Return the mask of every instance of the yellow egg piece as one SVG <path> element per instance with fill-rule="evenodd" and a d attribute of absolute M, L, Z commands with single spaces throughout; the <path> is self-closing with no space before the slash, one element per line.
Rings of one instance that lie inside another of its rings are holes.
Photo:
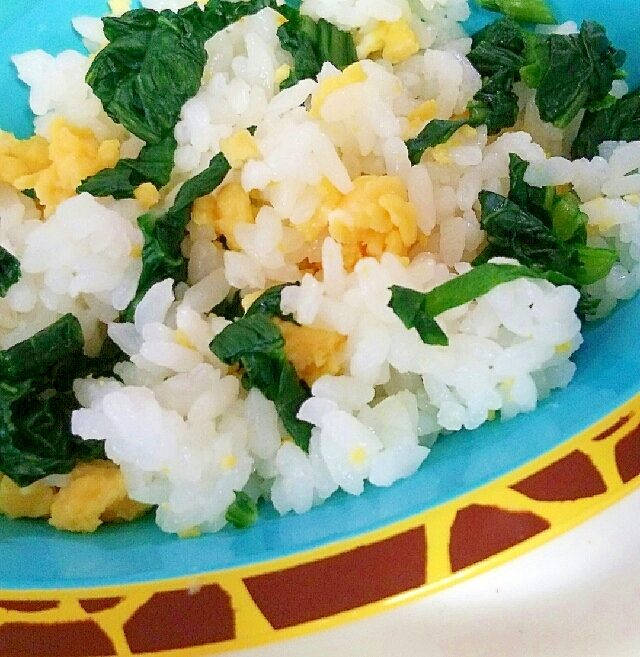
<path fill-rule="evenodd" d="M 349 85 L 363 82 L 367 80 L 367 75 L 359 61 L 346 67 L 340 74 L 323 79 L 312 96 L 311 100 L 310 115 L 316 118 L 320 118 L 320 110 L 329 95 L 334 92 Z"/>

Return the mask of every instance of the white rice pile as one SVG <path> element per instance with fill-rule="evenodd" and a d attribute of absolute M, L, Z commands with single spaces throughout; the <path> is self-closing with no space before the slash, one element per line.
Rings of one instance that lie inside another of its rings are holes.
<path fill-rule="evenodd" d="M 113 323 L 132 298 L 141 266 L 138 248 L 143 240 L 134 220 L 142 212 L 136 201 L 96 200 L 83 194 L 63 203 L 45 223 L 38 221 L 33 204 L 6 187 L 0 188 L 0 243 L 22 260 L 25 275 L 0 302 L 0 346 L 8 347 L 69 311 L 80 317 L 90 353 L 96 351 L 106 331 L 131 359 L 116 368 L 118 379 L 78 380 L 74 389 L 83 408 L 73 414 L 72 430 L 82 438 L 105 438 L 107 455 L 122 468 L 131 498 L 157 505 L 157 523 L 168 532 L 214 531 L 222 527 L 235 490 L 270 499 L 279 513 L 305 512 L 339 489 L 358 496 L 367 482 L 384 487 L 417 471 L 440 432 L 475 428 L 498 414 L 504 419 L 532 409 L 554 388 L 567 385 L 576 369 L 570 358 L 582 340 L 575 310 L 579 295 L 574 288 L 526 278 L 503 284 L 477 300 L 445 312 L 436 319 L 449 338 L 448 347 L 427 345 L 388 308 L 392 284 L 425 291 L 469 269 L 484 240 L 477 216 L 477 197 L 482 188 L 507 195 L 509 152 L 531 162 L 526 179 L 532 185 L 573 184 L 589 217 L 589 240 L 595 245 L 614 244 L 623 255 L 608 277 L 588 290 L 602 300 L 599 316 L 640 288 L 640 144 L 607 144 L 592 162 L 547 157 L 545 149 L 560 153 L 565 135 L 548 130 L 541 146 L 531 138 L 543 128 L 531 113 L 524 118 L 530 132 L 513 130 L 489 141 L 484 128 L 464 130 L 411 167 L 404 140 L 413 127 L 412 113 L 431 100 L 438 119 L 460 114 L 481 83 L 465 56 L 471 45 L 458 23 L 469 15 L 466 0 L 425 0 L 416 8 L 401 0 L 303 0 L 302 11 L 359 31 L 363 39 L 383 21 L 408 20 L 422 49 L 396 65 L 380 59 L 361 61 L 362 76 L 325 94 L 325 82 L 342 74 L 327 63 L 318 77 L 277 93 L 290 58 L 277 41 L 278 15 L 268 8 L 215 35 L 207 45 L 209 59 L 200 92 L 185 104 L 175 134 L 179 144 L 167 207 L 183 181 L 200 172 L 238 131 L 255 126 L 255 153 L 235 166 L 222 185 L 235 184 L 261 201 L 255 221 L 238 225 L 233 235 L 238 247 L 224 252 L 211 223 L 192 221 L 182 250 L 190 257 L 188 285 L 167 280 L 153 286 L 138 307 L 132 324 Z M 344 338 L 337 374 L 323 374 L 312 384 L 312 397 L 303 404 L 298 416 L 314 426 L 308 454 L 289 440 L 272 403 L 257 390 L 244 391 L 237 376 L 211 353 L 209 343 L 229 322 L 210 311 L 234 289 L 251 296 L 279 282 L 301 282 L 282 291 L 282 309 L 301 325 L 335 332 Z M 83 79 L 89 60 L 71 52 L 54 57 L 36 51 L 15 59 L 20 75 L 30 86 L 37 133 L 45 135 L 55 116 L 124 142 L 134 155 L 139 145 L 105 116 Z M 362 176 L 395 176 L 405 195 L 392 198 L 397 214 L 389 213 L 403 242 L 404 254 L 365 255 L 352 266 L 345 261 L 339 236 L 359 226 L 345 210 L 327 212 L 327 223 L 312 231 L 309 223 L 326 204 L 326 180 L 343 196 L 355 192 Z M 74 23 L 90 43 L 101 43 L 101 25 L 90 18 Z M 145 0 L 144 7 L 178 9 L 190 2 Z"/>

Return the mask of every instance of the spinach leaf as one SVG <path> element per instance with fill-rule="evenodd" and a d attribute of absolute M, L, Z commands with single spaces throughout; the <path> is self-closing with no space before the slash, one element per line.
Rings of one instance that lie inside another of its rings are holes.
<path fill-rule="evenodd" d="M 112 196 L 117 199 L 133 197 L 136 188 L 146 182 L 150 182 L 158 189 L 166 185 L 169 181 L 174 164 L 174 155 L 177 145 L 172 133 L 168 133 L 157 144 L 146 144 L 141 150 L 137 159 L 127 158 L 119 160 L 115 167 L 103 170 L 85 179 L 77 189 L 77 193 L 86 192 L 97 197 Z"/>
<path fill-rule="evenodd" d="M 301 405 L 310 395 L 310 391 L 306 383 L 298 378 L 293 366 L 288 360 L 284 351 L 284 339 L 280 330 L 271 319 L 276 316 L 282 317 L 280 309 L 280 297 L 283 284 L 269 289 L 255 301 L 245 315 L 227 326 L 212 341 L 210 345 L 211 351 L 221 360 L 229 365 L 239 364 L 243 373 L 242 382 L 246 389 L 257 388 L 270 400 L 275 404 L 280 420 L 297 445 L 306 451 L 308 448 L 312 425 L 297 418 L 297 413 Z"/>
<path fill-rule="evenodd" d="M 77 318 L 71 314 L 66 314 L 47 328 L 42 330 L 31 337 L 7 349 L 0 352 L 0 380 L 15 382 L 22 381 L 45 374 L 53 367 L 63 359 L 73 356 L 81 352 L 84 342 L 81 327 Z"/>
<path fill-rule="evenodd" d="M 435 119 L 428 122 L 416 137 L 406 141 L 410 161 L 414 165 L 419 163 L 422 156 L 427 149 L 445 142 L 449 140 L 460 127 L 468 123 L 467 119 L 453 120 L 441 120 Z"/>
<path fill-rule="evenodd" d="M 212 313 L 227 320 L 232 321 L 240 317 L 245 313 L 242 304 L 242 298 L 239 290 L 236 290 L 230 294 L 212 309 Z"/>
<path fill-rule="evenodd" d="M 103 19 L 105 37 L 110 41 L 95 57 L 86 76 L 87 81 L 111 118 L 148 143 L 157 144 L 175 127 L 182 105 L 198 91 L 206 61 L 205 42 L 208 36 L 203 20 L 203 12 L 194 4 L 175 13 L 166 9 L 161 12 L 145 9 L 134 9 L 119 17 L 107 17 Z"/>
<path fill-rule="evenodd" d="M 324 62 L 329 62 L 341 70 L 358 60 L 352 34 L 339 29 L 324 19 L 320 19 L 316 22 L 307 16 L 301 15 L 298 10 L 290 6 L 285 4 L 276 8 L 288 21 L 278 28 L 278 36 L 281 46 L 293 56 L 294 64 L 291 73 L 281 84 L 281 89 L 287 88 L 296 84 L 303 79 L 316 77 L 320 71 Z"/>
<path fill-rule="evenodd" d="M 228 508 L 225 515 L 225 519 L 235 527 L 239 529 L 243 529 L 248 527 L 254 523 L 258 517 L 258 508 L 256 502 L 248 495 L 242 491 L 235 491 L 235 500 Z"/>
<path fill-rule="evenodd" d="M 541 274 L 527 267 L 507 264 L 485 263 L 477 266 L 469 271 L 446 282 L 425 293 L 393 285 L 391 289 L 392 294 L 389 305 L 407 328 L 416 328 L 423 342 L 429 344 L 446 346 L 449 340 L 435 320 L 437 316 L 449 309 L 465 304 L 487 293 L 497 285 L 524 277 L 540 278 Z"/>
<path fill-rule="evenodd" d="M 419 162 L 426 149 L 446 142 L 463 125 L 467 124 L 473 127 L 486 124 L 490 135 L 497 134 L 501 129 L 514 125 L 518 114 L 518 99 L 513 90 L 514 83 L 519 80 L 519 71 L 525 60 L 525 33 L 516 22 L 508 18 L 504 18 L 499 21 L 488 25 L 473 36 L 471 50 L 468 55 L 469 60 L 482 76 L 483 80 L 481 88 L 467 105 L 468 118 L 429 121 L 417 137 L 405 141 L 407 146 L 411 163 L 415 165 Z"/>
<path fill-rule="evenodd" d="M 486 190 L 481 192 L 479 198 L 481 205 L 481 228 L 486 231 L 488 247 L 475 262 L 481 262 L 493 256 L 502 256 L 515 258 L 521 263 L 540 273 L 555 273 L 564 277 L 578 288 L 601 278 L 607 274 L 617 259 L 617 251 L 609 249 L 597 249 L 583 245 L 563 241 L 553 228 L 546 225 L 542 220 L 507 198 Z"/>
<path fill-rule="evenodd" d="M 124 321 L 132 321 L 136 306 L 149 289 L 158 282 L 171 277 L 176 283 L 187 279 L 187 262 L 181 251 L 181 245 L 185 235 L 186 226 L 189 221 L 191 205 L 199 197 L 211 193 L 224 179 L 231 167 L 223 154 L 220 153 L 213 157 L 207 169 L 185 182 L 176 196 L 174 203 L 166 214 L 159 216 L 149 213 L 143 215 L 138 218 L 138 223 L 143 233 L 144 239 L 142 254 L 143 266 L 135 296 L 123 314 Z"/>
<path fill-rule="evenodd" d="M 93 359 L 82 355 L 83 339 L 79 321 L 71 315 L 65 315 L 56 322 L 30 338 L 0 353 L 0 470 L 20 486 L 25 486 L 49 474 L 69 472 L 78 462 L 98 458 L 106 458 L 102 441 L 85 441 L 70 433 L 71 412 L 79 407 L 72 390 L 73 381 L 77 376 L 100 375 L 111 372 L 114 364 L 125 357 L 113 344 L 106 343 L 100 357 Z"/>
<path fill-rule="evenodd" d="M 606 98 L 610 91 L 613 80 L 620 76 L 619 68 L 623 65 L 626 56 L 624 51 L 616 50 L 611 44 L 602 26 L 592 21 L 583 21 L 579 35 L 566 35 L 552 34 L 538 40 L 536 47 L 537 51 L 547 49 L 536 76 L 529 76 L 526 81 L 536 89 L 536 101 L 542 120 L 561 128 L 566 128 L 582 108 L 597 108 Z"/>
<path fill-rule="evenodd" d="M 572 158 L 592 158 L 598 155 L 600 144 L 605 141 L 632 141 L 640 139 L 640 87 L 632 92 L 615 101 L 611 106 L 598 110 L 587 110 L 581 122 L 578 133 L 572 144 L 571 151 Z"/>
<path fill-rule="evenodd" d="M 0 297 L 4 297 L 11 286 L 18 282 L 21 276 L 21 270 L 19 260 L 7 250 L 0 246 Z"/>
<path fill-rule="evenodd" d="M 522 22 L 528 22 L 538 24 L 554 24 L 555 20 L 552 12 L 550 8 L 544 0 L 476 0 L 477 4 L 481 7 L 490 11 L 500 12 L 509 17 Z"/>

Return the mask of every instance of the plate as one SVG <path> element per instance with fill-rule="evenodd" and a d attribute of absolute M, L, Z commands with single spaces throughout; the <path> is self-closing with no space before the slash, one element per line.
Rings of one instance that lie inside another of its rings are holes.
<path fill-rule="evenodd" d="M 243 531 L 226 528 L 216 534 L 187 540 L 161 533 L 150 518 L 125 526 L 105 527 L 90 537 L 56 532 L 42 522 L 0 520 L 0 641 L 30 641 L 31 654 L 39 654 L 33 646 L 57 646 L 61 654 L 150 654 L 169 649 L 195 655 L 260 645 L 340 624 L 459 582 L 553 538 L 616 501 L 640 483 L 640 344 L 636 338 L 640 298 L 619 305 L 608 320 L 585 328 L 585 342 L 574 358 L 579 370 L 568 388 L 553 393 L 535 412 L 439 439 L 419 473 L 387 489 L 368 487 L 360 498 L 337 494 L 307 514 L 282 516 L 266 509 L 255 526 Z M 9 55 L 40 47 L 54 54 L 68 47 L 82 48 L 69 20 L 79 14 L 101 15 L 107 8 L 102 0 L 32 0 L 0 6 L 0 126 L 24 138 L 31 131 L 26 88 L 16 79 Z M 627 48 L 631 85 L 640 82 L 640 53 L 634 47 L 640 35 L 640 6 L 632 0 L 606 6 L 599 0 L 556 0 L 550 4 L 560 19 L 592 18 L 604 24 L 615 46 Z M 489 12 L 475 10 L 468 24 L 473 30 L 488 20 Z M 145 631 L 151 621 L 155 632 Z"/>

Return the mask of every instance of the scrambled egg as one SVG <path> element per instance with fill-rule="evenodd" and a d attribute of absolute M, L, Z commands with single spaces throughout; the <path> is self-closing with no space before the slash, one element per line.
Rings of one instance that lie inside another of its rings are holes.
<path fill-rule="evenodd" d="M 42 517 L 49 517 L 49 523 L 59 529 L 80 532 L 93 532 L 102 522 L 130 521 L 142 515 L 150 507 L 130 499 L 127 495 L 123 476 L 116 465 L 107 461 L 95 461 L 77 465 L 70 475 L 69 483 L 60 489 L 38 482 L 22 488 L 16 485 L 9 477 L 0 475 L 0 512 L 12 518 L 23 517 L 37 518 Z"/>
<path fill-rule="evenodd" d="M 284 350 L 288 359 L 294 367 L 298 376 L 310 385 L 321 376 L 325 374 L 336 375 L 340 373 L 342 366 L 343 354 L 346 343 L 346 337 L 334 331 L 320 329 L 307 326 L 300 326 L 293 323 L 274 319 L 280 330 L 285 340 Z"/>
<path fill-rule="evenodd" d="M 402 18 L 392 23 L 381 21 L 376 28 L 359 39 L 356 48 L 357 55 L 360 59 L 367 58 L 372 54 L 381 53 L 382 57 L 393 64 L 398 64 L 419 51 L 420 47 L 416 34 L 411 28 L 406 20 Z"/>
<path fill-rule="evenodd" d="M 0 137 L 0 178 L 20 190 L 34 189 L 39 202 L 43 206 L 45 219 L 53 212 L 59 203 L 75 195 L 75 191 L 84 179 L 103 169 L 114 167 L 119 158 L 120 144 L 118 140 L 107 140 L 100 142 L 91 130 L 71 125 L 62 119 L 58 118 L 51 123 L 49 142 L 38 136 L 22 141 L 16 140 L 13 136 L 2 133 Z"/>
<path fill-rule="evenodd" d="M 233 168 L 239 168 L 248 160 L 259 156 L 260 152 L 256 141 L 247 129 L 236 132 L 230 138 L 220 140 L 220 148 L 225 157 Z"/>
<path fill-rule="evenodd" d="M 417 209 L 408 199 L 408 193 L 402 180 L 396 176 L 363 175 L 353 180 L 354 188 L 344 196 L 325 179 L 318 188 L 324 198 L 312 218 L 298 227 L 308 242 L 317 239 L 326 227 L 330 236 L 341 244 L 346 270 L 352 270 L 358 260 L 366 256 L 379 257 L 386 251 L 402 257 L 407 256 L 410 249 L 418 240 Z"/>
<path fill-rule="evenodd" d="M 311 98 L 311 103 L 309 113 L 313 118 L 320 118 L 321 114 L 321 108 L 329 95 L 340 89 L 352 84 L 363 82 L 367 80 L 367 75 L 359 61 L 348 66 L 339 74 L 334 76 L 330 76 L 322 80 Z"/>
<path fill-rule="evenodd" d="M 193 204 L 191 216 L 196 225 L 203 225 L 212 224 L 218 236 L 223 235 L 229 248 L 233 250 L 240 250 L 240 246 L 237 241 L 234 234 L 235 228 L 239 223 L 253 223 L 255 218 L 251 198 L 239 182 L 232 182 L 218 189 L 217 193 L 198 198 Z"/>

